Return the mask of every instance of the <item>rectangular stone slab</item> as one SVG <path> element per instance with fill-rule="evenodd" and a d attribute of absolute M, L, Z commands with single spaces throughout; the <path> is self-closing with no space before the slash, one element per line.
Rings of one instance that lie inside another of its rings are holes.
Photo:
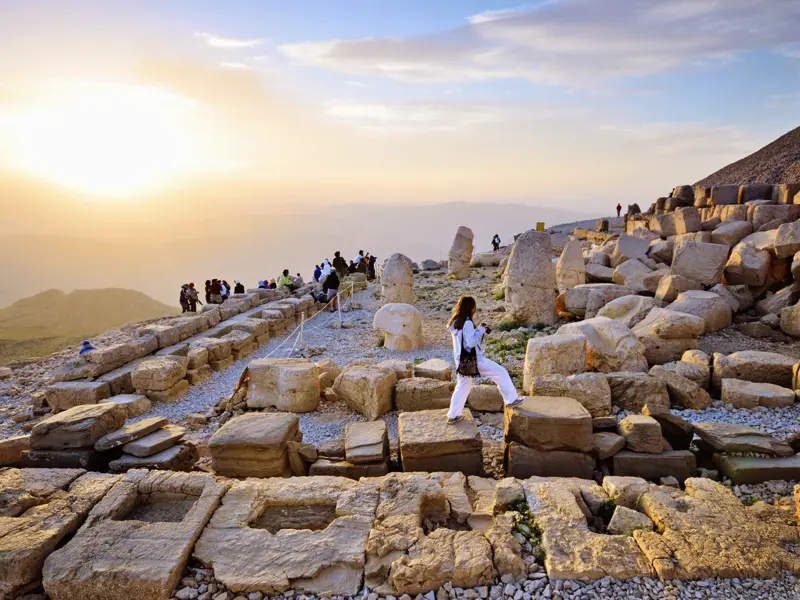
<path fill-rule="evenodd" d="M 310 465 L 309 476 L 331 476 L 344 477 L 355 480 L 358 480 L 363 477 L 379 477 L 388 474 L 388 465 L 386 461 L 366 464 L 355 464 L 345 461 L 334 461 L 326 459 L 319 459 Z"/>
<path fill-rule="evenodd" d="M 507 476 L 525 479 L 533 476 L 546 477 L 576 477 L 582 479 L 592 479 L 595 466 L 595 462 L 591 455 L 577 452 L 561 451 L 551 451 L 545 452 L 525 447 L 515 442 L 511 442 L 506 449 Z"/>
<path fill-rule="evenodd" d="M 52 416 L 36 424 L 31 433 L 31 449 L 51 449 L 90 448 L 102 436 L 123 426 L 126 419 L 125 410 L 116 404 L 96 404 L 78 406 Z"/>
<path fill-rule="evenodd" d="M 372 422 L 358 422 L 346 424 L 345 433 L 345 448 L 347 461 L 357 464 L 364 463 L 385 462 L 389 456 L 389 443 L 387 427 L 384 421 L 380 420 Z"/>
<path fill-rule="evenodd" d="M 0 440 L 0 467 L 17 466 L 21 466 L 22 462 L 22 453 L 30 448 L 30 435 L 22 435 Z"/>
<path fill-rule="evenodd" d="M 582 452 L 591 452 L 593 438 L 591 414 L 577 400 L 566 397 L 535 396 L 526 398 L 522 404 L 516 407 L 506 409 L 504 426 L 506 440 L 517 442 L 528 447 L 543 451 L 560 450 Z"/>
<path fill-rule="evenodd" d="M 209 442 L 213 468 L 218 474 L 231 477 L 270 477 L 288 475 L 290 471 L 287 453 L 287 444 L 288 440 L 301 441 L 302 435 L 299 430 L 299 421 L 296 415 L 284 413 L 249 413 L 230 420 L 214 434 Z"/>
<path fill-rule="evenodd" d="M 800 456 L 794 456 L 774 458 L 714 455 L 714 465 L 735 484 L 752 484 L 775 480 L 800 480 Z"/>
<path fill-rule="evenodd" d="M 33 468 L 82 469 L 92 471 L 101 471 L 106 469 L 109 459 L 114 457 L 105 457 L 91 448 L 74 448 L 76 449 L 52 450 L 30 450 L 23 453 L 22 463 L 24 467 Z"/>
<path fill-rule="evenodd" d="M 447 409 L 400 413 L 399 419 L 399 435 L 400 451 L 403 461 L 409 458 L 428 458 L 482 450 L 482 442 L 470 409 L 463 410 L 464 419 L 454 424 L 447 423 Z"/>
<path fill-rule="evenodd" d="M 691 452 L 684 450 L 669 451 L 658 454 L 644 454 L 624 450 L 612 456 L 612 471 L 615 476 L 639 477 L 653 481 L 658 481 L 663 477 L 673 476 L 680 481 L 695 476 L 696 468 L 696 461 L 694 456 Z"/>
<path fill-rule="evenodd" d="M 118 476 L 94 473 L 78 476 L 82 471 L 68 470 L 28 469 L 22 470 L 10 469 L 0 473 L 0 488 L 7 494 L 14 494 L 22 504 L 11 516 L 0 516 L 0 598 L 13 598 L 27 590 L 36 587 L 41 578 L 42 565 L 49 554 L 65 539 L 80 527 L 90 510 L 117 480 Z"/>
<path fill-rule="evenodd" d="M 113 403 L 122 406 L 126 412 L 127 418 L 134 418 L 141 415 L 151 408 L 152 403 L 145 395 L 132 394 L 124 394 L 116 395 L 100 401 L 100 403 Z M 133 391 L 132 386 L 129 390 Z"/>
<path fill-rule="evenodd" d="M 101 452 L 116 448 L 143 437 L 163 427 L 169 423 L 169 419 L 162 417 L 154 417 L 130 424 L 116 431 L 107 434 L 95 442 L 94 449 Z"/>
<path fill-rule="evenodd" d="M 123 451 L 128 454 L 142 458 L 154 455 L 173 446 L 180 441 L 185 433 L 185 428 L 175 425 L 166 425 L 164 427 L 128 443 L 123 446 Z"/>
<path fill-rule="evenodd" d="M 120 480 L 93 509 L 84 527 L 62 548 L 52 554 L 45 562 L 43 573 L 43 587 L 51 600 L 128 600 L 167 599 L 180 579 L 194 543 L 219 503 L 228 486 L 205 474 L 152 471 L 131 471 Z M 136 518 L 152 501 L 158 503 L 150 517 Z M 180 509 L 176 517 L 170 507 Z"/>
<path fill-rule="evenodd" d="M 197 448 L 194 444 L 187 443 L 173 446 L 154 455 L 141 458 L 126 454 L 117 459 L 110 462 L 108 466 L 109 471 L 116 473 L 124 473 L 131 469 L 156 469 L 164 471 L 191 471 L 199 456 Z"/>

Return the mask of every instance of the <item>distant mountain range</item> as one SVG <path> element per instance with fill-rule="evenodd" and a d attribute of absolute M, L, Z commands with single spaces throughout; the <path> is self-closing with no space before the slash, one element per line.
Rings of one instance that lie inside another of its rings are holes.
<path fill-rule="evenodd" d="M 0 340 L 26 340 L 36 338 L 74 337 L 86 337 L 118 328 L 128 323 L 163 317 L 178 312 L 175 308 L 165 305 L 138 291 L 114 288 L 79 290 L 68 293 L 55 289 L 48 290 L 18 301 L 4 309 L 0 309 Z"/>
<path fill-rule="evenodd" d="M 800 126 L 782 136 L 756 152 L 719 170 L 696 183 L 696 185 L 708 186 L 728 184 L 743 185 L 753 183 L 775 184 L 782 183 L 800 183 Z"/>

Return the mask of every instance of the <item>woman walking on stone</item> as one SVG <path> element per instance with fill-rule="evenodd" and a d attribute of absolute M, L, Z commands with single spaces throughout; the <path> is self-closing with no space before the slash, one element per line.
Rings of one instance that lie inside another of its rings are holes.
<path fill-rule="evenodd" d="M 492 330 L 483 322 L 476 329 L 473 320 L 478 307 L 473 297 L 463 296 L 459 300 L 448 323 L 448 327 L 453 339 L 454 356 L 457 368 L 457 382 L 452 396 L 448 413 L 448 423 L 454 423 L 463 419 L 462 413 L 475 377 L 485 377 L 491 379 L 498 387 L 506 406 L 517 406 L 524 401 L 520 398 L 508 373 L 503 367 L 484 356 L 481 345 L 483 336 Z"/>

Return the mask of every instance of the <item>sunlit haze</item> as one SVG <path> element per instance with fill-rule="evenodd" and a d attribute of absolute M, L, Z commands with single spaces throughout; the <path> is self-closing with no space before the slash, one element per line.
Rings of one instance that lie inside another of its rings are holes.
<path fill-rule="evenodd" d="M 181 282 L 219 276 L 253 280 L 274 276 L 283 265 L 308 276 L 314 264 L 338 249 L 349 255 L 364 247 L 381 257 L 400 250 L 418 261 L 444 252 L 458 224 L 473 226 L 483 247 L 496 228 L 507 239 L 541 219 L 547 222 L 608 214 L 617 202 L 648 204 L 676 184 L 692 183 L 796 126 L 800 107 L 800 2 L 769 0 L 537 0 L 523 5 L 495 0 L 393 1 L 387 0 L 140 0 L 132 3 L 97 0 L 0 1 L 0 221 L 0 305 L 50 287 L 131 287 L 173 304 Z M 476 223 L 467 223 L 458 208 L 425 208 L 451 202 L 474 203 Z"/>

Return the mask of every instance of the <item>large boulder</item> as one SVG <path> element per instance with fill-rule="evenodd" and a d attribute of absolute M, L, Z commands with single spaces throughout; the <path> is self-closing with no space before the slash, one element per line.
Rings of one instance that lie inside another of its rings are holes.
<path fill-rule="evenodd" d="M 710 407 L 712 403 L 711 399 L 707 391 L 691 379 L 685 377 L 672 369 L 668 369 L 660 365 L 656 365 L 650 370 L 649 374 L 654 377 L 661 379 L 666 383 L 671 403 L 675 406 L 687 409 L 700 410 Z"/>
<path fill-rule="evenodd" d="M 521 235 L 514 244 L 507 266 L 505 300 L 508 316 L 516 322 L 532 325 L 552 324 L 556 322 L 555 301 L 555 285 L 553 268 L 551 258 L 551 244 L 549 234 L 530 230 Z"/>
<path fill-rule="evenodd" d="M 284 413 L 250 413 L 229 420 L 212 436 L 208 444 L 212 460 L 212 467 L 218 475 L 230 477 L 279 477 L 291 474 L 289 458 L 289 442 L 302 440 L 297 415 Z"/>
<path fill-rule="evenodd" d="M 448 272 L 450 276 L 460 280 L 468 277 L 470 273 L 470 266 L 474 247 L 473 243 L 474 235 L 471 229 L 462 225 L 457 231 L 455 237 L 448 254 Z"/>
<path fill-rule="evenodd" d="M 714 285 L 721 281 L 724 267 L 728 257 L 729 247 L 725 245 L 689 241 L 680 243 L 676 246 L 671 267 L 673 273 L 686 277 L 705 285 Z"/>
<path fill-rule="evenodd" d="M 418 349 L 424 346 L 424 341 L 422 331 L 422 320 L 420 312 L 413 305 L 398 303 L 389 303 L 380 308 L 376 313 L 373 322 L 373 329 L 384 334 L 384 345 L 387 349 L 404 352 Z"/>
<path fill-rule="evenodd" d="M 160 357 L 143 360 L 131 374 L 132 385 L 136 390 L 159 391 L 165 391 L 170 389 L 186 376 L 188 364 L 188 358 L 184 361 L 176 360 L 177 357 Z"/>
<path fill-rule="evenodd" d="M 111 393 L 108 383 L 97 381 L 92 382 L 86 381 L 70 381 L 68 382 L 58 382 L 46 389 L 45 398 L 48 406 L 55 411 L 66 410 L 75 406 L 89 404 L 96 404 L 102 400 L 110 397 Z"/>
<path fill-rule="evenodd" d="M 710 333 L 728 326 L 732 323 L 732 312 L 729 304 L 721 297 L 715 293 L 699 290 L 694 290 L 681 293 L 676 300 L 666 308 L 674 311 L 689 314 L 702 318 L 705 322 L 705 332 Z"/>
<path fill-rule="evenodd" d="M 586 339 L 581 333 L 530 338 L 528 341 L 523 369 L 523 385 L 525 390 L 529 390 L 533 377 L 553 374 L 570 375 L 583 372 L 586 367 Z"/>
<path fill-rule="evenodd" d="M 411 259 L 400 253 L 392 254 L 382 268 L 380 278 L 382 300 L 386 303 L 415 304 L 413 271 L 413 264 Z"/>
<path fill-rule="evenodd" d="M 753 225 L 746 221 L 730 221 L 722 224 L 713 231 L 711 235 L 712 243 L 724 245 L 729 247 L 733 247 L 746 237 L 753 233 Z"/>
<path fill-rule="evenodd" d="M 626 261 L 632 259 L 642 259 L 646 257 L 650 245 L 650 241 L 641 237 L 624 234 L 622 234 L 617 241 L 616 245 L 610 259 L 611 263 L 611 267 L 616 267 Z"/>
<path fill-rule="evenodd" d="M 786 258 L 793 257 L 800 249 L 800 220 L 795 222 L 783 224 L 778 228 L 774 244 L 774 252 L 777 258 Z"/>
<path fill-rule="evenodd" d="M 320 400 L 320 372 L 311 360 L 296 358 L 286 359 L 266 358 L 252 361 L 248 367 L 247 406 L 251 408 L 259 408 L 274 407 L 282 411 L 300 413 L 316 410 Z"/>
<path fill-rule="evenodd" d="M 704 333 L 705 323 L 702 318 L 668 309 L 654 308 L 650 312 L 647 317 L 633 328 L 633 332 L 645 346 L 645 356 L 649 364 L 661 364 L 679 359 L 685 351 L 696 348 L 698 338 Z"/>
<path fill-rule="evenodd" d="M 593 318 L 601 308 L 616 298 L 636 294 L 633 290 L 624 286 L 607 283 L 578 285 L 568 290 L 565 297 L 565 306 L 568 311 L 580 317 Z"/>
<path fill-rule="evenodd" d="M 611 415 L 611 391 L 605 375 L 597 373 L 582 373 L 575 375 L 548 375 L 532 377 L 530 388 L 526 390 L 531 396 L 564 397 L 575 399 L 588 410 L 592 417 L 599 417 Z"/>
<path fill-rule="evenodd" d="M 122 427 L 127 419 L 125 409 L 118 405 L 110 403 L 76 406 L 38 422 L 31 431 L 30 446 L 33 450 L 58 450 L 74 448 L 90 448 L 94 446 L 95 442 L 105 435 Z"/>
<path fill-rule="evenodd" d="M 642 372 L 619 372 L 606 374 L 611 391 L 613 405 L 623 410 L 639 412 L 646 406 L 659 409 L 668 410 L 670 406 L 670 401 L 667 387 L 665 381 Z"/>
<path fill-rule="evenodd" d="M 764 285 L 769 271 L 771 258 L 769 252 L 757 249 L 751 245 L 739 242 L 732 250 L 724 269 L 726 283 L 734 285 L 745 285 L 753 287 L 758 287 Z"/>
<path fill-rule="evenodd" d="M 783 309 L 780 314 L 780 322 L 781 330 L 792 337 L 800 337 L 800 304 L 793 305 Z"/>
<path fill-rule="evenodd" d="M 728 378 L 745 380 L 753 382 L 770 383 L 788 388 L 792 388 L 792 370 L 798 360 L 793 357 L 771 352 L 755 351 L 741 351 L 727 355 L 720 353 L 714 353 L 712 373 L 713 373 L 712 382 L 716 389 L 720 389 L 722 379 Z"/>
<path fill-rule="evenodd" d="M 440 409 L 444 409 L 449 407 L 454 385 L 452 382 L 422 377 L 413 377 L 398 381 L 395 387 L 395 403 L 398 411 L 414 411 Z"/>
<path fill-rule="evenodd" d="M 360 366 L 347 367 L 336 379 L 333 388 L 337 397 L 354 410 L 364 415 L 370 420 L 374 420 L 393 409 L 394 387 L 397 381 L 397 375 L 392 371 L 374 367 Z"/>
<path fill-rule="evenodd" d="M 629 328 L 614 320 L 604 317 L 596 317 L 579 322 L 566 324 L 560 327 L 557 333 L 561 335 L 570 334 L 581 334 L 586 338 L 587 358 L 587 366 L 594 370 L 602 372 L 629 371 L 647 371 L 647 362 L 644 356 L 644 346 Z"/>
<path fill-rule="evenodd" d="M 660 302 L 653 298 L 645 296 L 633 295 L 628 295 L 613 300 L 600 309 L 597 314 L 598 317 L 606 317 L 618 321 L 627 327 L 632 328 L 645 318 L 650 311 L 655 307 L 660 306 Z"/>
<path fill-rule="evenodd" d="M 586 268 L 583 257 L 580 240 L 575 239 L 571 239 L 565 246 L 558 261 L 556 268 L 556 282 L 559 293 L 563 293 L 567 290 L 576 286 L 586 283 Z"/>
<path fill-rule="evenodd" d="M 505 415 L 505 435 L 506 441 L 519 443 L 529 448 L 542 451 L 561 450 L 583 452 L 591 452 L 593 441 L 592 418 L 589 412 L 576 400 L 564 397 L 556 398 L 540 396 L 526 398 L 523 403 L 513 408 L 507 408 Z"/>
<path fill-rule="evenodd" d="M 637 259 L 631 259 L 621 264 L 615 268 L 612 278 L 613 283 L 622 286 L 626 285 L 627 279 L 638 275 L 645 275 L 650 273 L 652 269 Z"/>
<path fill-rule="evenodd" d="M 663 440 L 660 424 L 656 420 L 649 416 L 641 415 L 630 415 L 621 420 L 618 426 L 617 433 L 621 436 L 625 438 L 627 448 L 632 451 L 653 454 L 660 454 L 663 450 Z"/>
<path fill-rule="evenodd" d="M 721 422 L 701 422 L 694 424 L 695 433 L 700 437 L 702 441 L 710 445 L 715 451 L 725 453 L 751 453 L 764 454 L 772 456 L 790 456 L 794 454 L 792 448 L 785 442 L 779 441 L 768 435 L 756 429 L 736 424 Z"/>
<path fill-rule="evenodd" d="M 673 302 L 679 294 L 686 291 L 702 289 L 702 285 L 695 281 L 681 275 L 669 274 L 661 279 L 655 293 L 656 298 L 665 302 Z"/>

